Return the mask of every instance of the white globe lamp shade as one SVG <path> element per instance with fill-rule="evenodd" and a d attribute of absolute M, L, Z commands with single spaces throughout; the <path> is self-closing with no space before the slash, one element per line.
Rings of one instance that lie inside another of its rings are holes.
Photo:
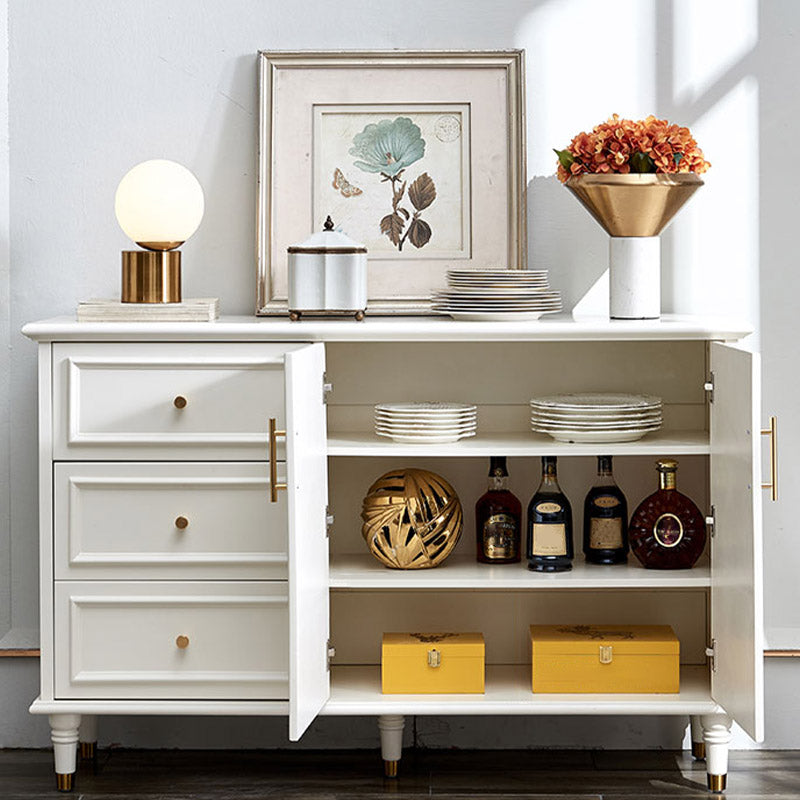
<path fill-rule="evenodd" d="M 199 227 L 204 211 L 204 195 L 200 183 L 189 169 L 173 161 L 161 159 L 155 159 L 140 163 L 127 172 L 120 182 L 115 195 L 115 213 L 120 226 L 129 238 L 141 246 L 153 250 L 171 250 L 186 241 Z"/>

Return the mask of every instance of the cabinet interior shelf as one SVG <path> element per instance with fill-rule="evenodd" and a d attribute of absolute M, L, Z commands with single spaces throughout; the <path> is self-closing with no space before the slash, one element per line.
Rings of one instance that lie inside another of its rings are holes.
<path fill-rule="evenodd" d="M 505 666 L 488 665 L 486 669 L 485 693 L 470 695 L 453 694 L 439 695 L 382 695 L 380 666 L 335 666 L 331 668 L 331 687 L 330 698 L 321 713 L 332 715 L 361 715 L 382 714 L 471 715 L 601 714 L 605 715 L 652 714 L 691 714 L 718 713 L 720 708 L 711 697 L 708 670 L 705 666 L 685 666 L 681 668 L 680 692 L 675 694 L 532 694 L 529 665 Z"/>
<path fill-rule="evenodd" d="M 336 555 L 331 558 L 329 582 L 331 589 L 420 590 L 452 589 L 457 590 L 486 590 L 507 589 L 524 591 L 533 590 L 578 589 L 675 589 L 711 587 L 710 568 L 706 562 L 687 570 L 648 570 L 639 565 L 631 555 L 629 564 L 608 566 L 587 564 L 577 558 L 571 571 L 552 574 L 535 573 L 528 570 L 524 563 L 492 566 L 478 563 L 470 556 L 452 556 L 443 564 L 433 569 L 411 570 L 397 570 L 384 567 L 369 553 Z"/>
<path fill-rule="evenodd" d="M 474 437 L 451 443 L 412 444 L 395 442 L 371 432 L 332 432 L 328 437 L 328 456 L 357 456 L 474 457 L 484 458 L 501 454 L 507 456 L 540 456 L 544 455 L 565 456 L 582 456 L 602 454 L 615 456 L 634 455 L 654 456 L 665 455 L 706 455 L 711 453 L 707 431 L 692 430 L 688 431 L 660 431 L 647 435 L 638 441 L 622 443 L 571 443 L 559 442 L 548 436 L 526 432 L 500 433 L 480 433 Z"/>

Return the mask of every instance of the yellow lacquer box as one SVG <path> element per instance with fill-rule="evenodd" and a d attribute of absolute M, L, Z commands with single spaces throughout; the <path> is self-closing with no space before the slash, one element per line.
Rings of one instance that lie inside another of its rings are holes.
<path fill-rule="evenodd" d="M 384 633 L 382 644 L 382 692 L 389 694 L 484 693 L 485 654 L 484 639 L 482 633 Z"/>
<path fill-rule="evenodd" d="M 640 626 L 634 625 L 531 625 L 530 630 L 532 653 L 532 692 L 537 693 L 677 693 L 679 689 L 679 641 L 671 627 L 663 625 Z"/>

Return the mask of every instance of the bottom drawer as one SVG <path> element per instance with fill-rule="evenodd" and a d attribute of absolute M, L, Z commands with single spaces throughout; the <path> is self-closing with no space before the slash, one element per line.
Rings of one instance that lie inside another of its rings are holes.
<path fill-rule="evenodd" d="M 133 583 L 117 582 L 55 582 L 55 698 L 134 699 L 288 699 L 288 584 L 284 582 L 237 583 L 229 582 Z"/>

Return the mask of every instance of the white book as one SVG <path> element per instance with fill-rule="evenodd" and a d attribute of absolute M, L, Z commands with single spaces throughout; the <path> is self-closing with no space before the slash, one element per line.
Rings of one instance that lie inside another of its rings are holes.
<path fill-rule="evenodd" d="M 175 303 L 124 303 L 118 300 L 104 299 L 94 299 L 79 302 L 77 310 L 77 321 L 82 322 L 172 321 L 189 322 L 212 322 L 218 318 L 218 298 L 191 298 Z"/>

